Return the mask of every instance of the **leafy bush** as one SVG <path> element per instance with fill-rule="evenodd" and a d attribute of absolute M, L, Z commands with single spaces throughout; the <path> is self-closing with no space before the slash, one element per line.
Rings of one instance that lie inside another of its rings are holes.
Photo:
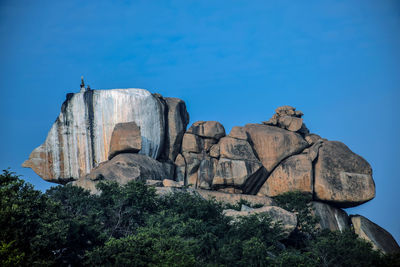
<path fill-rule="evenodd" d="M 209 266 L 399 266 L 400 255 L 383 255 L 373 250 L 370 244 L 358 238 L 350 231 L 343 232 L 315 231 L 316 219 L 310 215 L 310 197 L 299 193 L 287 194 L 274 198 L 282 208 L 298 213 L 299 227 L 290 237 L 284 238 L 280 225 L 273 224 L 271 218 L 262 214 L 246 217 L 232 221 L 221 213 L 226 206 L 211 200 L 206 200 L 188 193 L 177 193 L 161 197 L 157 196 L 154 189 L 138 182 L 131 182 L 122 186 L 115 183 L 99 183 L 100 195 L 92 195 L 87 191 L 70 185 L 53 187 L 45 193 L 36 190 L 9 170 L 5 170 L 0 176 L 0 266 Z"/>

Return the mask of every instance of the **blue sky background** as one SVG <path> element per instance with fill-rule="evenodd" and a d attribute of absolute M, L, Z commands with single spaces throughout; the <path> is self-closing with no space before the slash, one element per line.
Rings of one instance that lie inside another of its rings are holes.
<path fill-rule="evenodd" d="M 66 93 L 79 91 L 80 76 L 84 75 L 87 83 L 94 89 L 126 88 L 132 87 L 145 89 L 185 100 L 192 122 L 199 120 L 218 120 L 229 131 L 232 127 L 269 119 L 277 106 L 289 104 L 305 112 L 304 120 L 311 131 L 331 140 L 339 140 L 369 161 L 373 169 L 377 192 L 375 199 L 359 207 L 346 210 L 352 214 L 361 214 L 387 229 L 400 241 L 399 153 L 400 147 L 399 125 L 400 75 L 400 0 L 319 1 L 189 1 L 82 1 L 0 0 L 0 169 L 9 167 L 41 190 L 51 187 L 32 171 L 19 167 L 32 150 L 43 142 L 52 124 L 58 115 Z"/>

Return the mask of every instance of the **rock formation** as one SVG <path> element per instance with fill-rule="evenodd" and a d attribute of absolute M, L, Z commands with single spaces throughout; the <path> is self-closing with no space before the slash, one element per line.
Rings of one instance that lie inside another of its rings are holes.
<path fill-rule="evenodd" d="M 244 206 L 242 211 L 225 210 L 226 215 L 234 217 L 258 213 L 266 213 L 283 222 L 288 234 L 297 226 L 296 215 L 274 206 L 274 202 L 271 198 L 288 192 L 299 191 L 313 196 L 312 208 L 314 215 L 320 218 L 319 228 L 342 231 L 353 226 L 356 233 L 373 243 L 376 248 L 385 252 L 398 250 L 397 244 L 385 230 L 360 216 L 350 218 L 341 208 L 356 206 L 375 198 L 375 187 L 369 163 L 340 142 L 326 140 L 308 130 L 302 117 L 303 113 L 290 106 L 279 107 L 270 120 L 262 123 L 233 127 L 227 136 L 222 123 L 214 121 L 196 121 L 186 130 L 189 120 L 185 102 L 176 98 L 165 98 L 142 89 L 115 89 L 111 90 L 83 90 L 79 93 L 69 94 L 61 109 L 61 113 L 52 127 L 44 143 L 34 150 L 22 166 L 32 168 L 42 179 L 57 183 L 71 182 L 97 193 L 96 184 L 104 180 L 112 180 L 123 184 L 133 180 L 141 180 L 156 187 L 159 195 L 186 189 L 206 199 L 214 198 L 219 201 L 232 204 L 242 200 L 264 207 L 256 209 Z"/>

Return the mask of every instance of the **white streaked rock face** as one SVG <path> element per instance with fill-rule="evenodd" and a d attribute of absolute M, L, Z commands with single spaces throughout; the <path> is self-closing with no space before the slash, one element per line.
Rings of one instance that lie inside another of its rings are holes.
<path fill-rule="evenodd" d="M 30 167 L 40 176 L 44 179 L 52 182 L 61 183 L 77 179 L 87 174 L 100 163 L 107 160 L 112 132 L 117 123 L 134 121 L 140 128 L 142 139 L 142 148 L 139 153 L 156 159 L 159 155 L 163 146 L 165 129 L 165 119 L 161 105 L 151 93 L 143 89 L 114 89 L 110 90 L 94 90 L 67 95 L 67 100 L 63 103 L 60 115 L 52 126 L 44 143 L 32 152 L 29 159 L 23 163 L 23 167 Z"/>

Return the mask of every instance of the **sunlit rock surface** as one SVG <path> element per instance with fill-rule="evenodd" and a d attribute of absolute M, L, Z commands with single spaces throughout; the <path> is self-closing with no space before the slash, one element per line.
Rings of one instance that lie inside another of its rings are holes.
<path fill-rule="evenodd" d="M 62 183 L 77 179 L 87 174 L 96 166 L 108 158 L 111 137 L 115 124 L 134 121 L 140 128 L 142 139 L 142 148 L 139 153 L 156 159 L 159 155 L 163 146 L 165 126 L 164 117 L 160 104 L 151 93 L 143 89 L 113 89 L 111 90 L 90 90 L 73 94 L 68 94 L 66 101 L 62 104 L 61 112 L 52 127 L 44 143 L 32 152 L 28 160 L 24 162 L 23 166 L 32 168 L 42 178 L 51 182 Z"/>

